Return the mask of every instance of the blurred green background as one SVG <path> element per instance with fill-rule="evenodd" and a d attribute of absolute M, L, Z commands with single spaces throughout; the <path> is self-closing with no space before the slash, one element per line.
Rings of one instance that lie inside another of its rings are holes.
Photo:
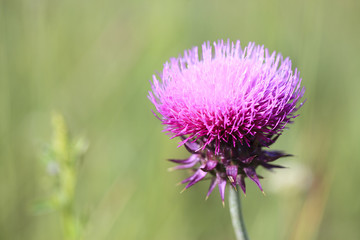
<path fill-rule="evenodd" d="M 161 124 L 151 113 L 151 105 L 147 98 L 152 74 L 161 70 L 164 62 L 188 49 L 205 41 L 222 39 L 241 40 L 244 47 L 250 40 L 290 57 L 294 65 L 300 69 L 306 91 L 307 102 L 300 111 L 301 115 L 272 148 L 286 151 L 296 156 L 279 162 L 289 168 L 271 173 L 263 172 L 264 197 L 253 183 L 248 182 L 248 194 L 243 200 L 244 214 L 251 239 L 283 240 L 326 239 L 360 239 L 360 197 L 359 192 L 360 170 L 360 74 L 360 0 L 253 1 L 165 0 L 146 1 L 88 0 L 0 0 L 0 239 L 63 239 L 58 213 L 36 214 L 30 209 L 33 203 L 48 196 L 46 166 L 40 161 L 43 149 L 52 139 L 51 113 L 55 110 L 64 115 L 72 135 L 85 137 L 90 145 L 79 170 L 75 196 L 75 208 L 78 215 L 87 220 L 84 239 L 234 239 L 227 205 L 223 208 L 217 190 L 204 202 L 209 182 L 204 182 L 181 194 L 182 187 L 175 184 L 187 176 L 187 172 L 168 172 L 167 168 L 174 166 L 165 159 L 172 158 L 185 158 L 189 155 L 184 149 L 176 147 L 178 139 L 169 140 L 162 130 Z"/>

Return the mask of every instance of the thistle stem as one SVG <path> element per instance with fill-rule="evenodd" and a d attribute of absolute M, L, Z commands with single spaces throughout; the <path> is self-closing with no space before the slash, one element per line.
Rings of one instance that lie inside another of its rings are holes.
<path fill-rule="evenodd" d="M 237 191 L 233 188 L 231 187 L 229 191 L 229 208 L 233 226 L 237 240 L 249 240 L 244 221 L 242 214 L 240 196 L 240 192 L 238 188 L 237 187 Z"/>

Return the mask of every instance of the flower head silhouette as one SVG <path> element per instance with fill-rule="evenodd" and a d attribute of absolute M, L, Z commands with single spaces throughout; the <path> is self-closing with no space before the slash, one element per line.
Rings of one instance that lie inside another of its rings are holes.
<path fill-rule="evenodd" d="M 182 169 L 189 168 L 194 169 L 195 173 L 181 183 L 187 183 L 186 188 L 190 187 L 210 174 L 212 178 L 207 198 L 217 184 L 223 201 L 227 181 L 234 187 L 238 184 L 245 194 L 245 177 L 250 178 L 262 190 L 259 178 L 255 171 L 258 166 L 262 166 L 268 169 L 281 166 L 270 163 L 281 157 L 290 156 L 279 151 L 269 151 L 268 147 L 273 143 L 292 119 L 296 117 L 295 113 L 302 105 L 300 100 L 305 90 L 300 86 L 301 81 L 298 70 L 292 70 L 292 65 L 289 58 L 283 58 L 281 54 L 274 52 L 270 54 L 267 48 L 250 43 L 243 50 L 240 45 L 240 41 L 234 42 L 220 40 L 211 46 L 209 42 L 205 42 L 202 46 L 202 57 L 199 59 L 198 47 L 185 51 L 183 56 L 171 59 L 165 64 L 162 72 L 153 76 L 152 89 L 149 93 L 148 97 L 155 106 L 166 132 L 173 138 L 179 136 L 182 140 L 179 145 L 184 145 L 192 155 L 187 160 L 170 160 L 180 165 L 172 169 Z"/>

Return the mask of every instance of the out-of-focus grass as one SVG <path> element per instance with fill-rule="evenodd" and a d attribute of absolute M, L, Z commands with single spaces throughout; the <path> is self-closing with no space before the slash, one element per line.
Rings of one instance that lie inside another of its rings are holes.
<path fill-rule="evenodd" d="M 208 183 L 203 183 L 180 195 L 176 183 L 186 176 L 185 172 L 166 172 L 171 165 L 164 159 L 188 156 L 184 150 L 176 148 L 177 140 L 170 141 L 161 131 L 162 127 L 150 112 L 151 106 L 146 97 L 151 76 L 169 57 L 176 56 L 185 49 L 208 40 L 214 41 L 220 38 L 240 39 L 244 45 L 250 40 L 289 56 L 300 70 L 308 101 L 300 112 L 300 116 L 274 147 L 293 153 L 297 157 L 281 162 L 286 166 L 288 161 L 296 161 L 311 170 L 312 184 L 301 190 L 295 188 L 270 192 L 265 197 L 250 183 L 249 192 L 243 203 L 249 233 L 252 239 L 357 239 L 360 235 L 360 197 L 358 191 L 360 160 L 360 140 L 359 81 L 360 28 L 359 1 L 351 0 L 287 1 L 283 0 L 269 1 L 161 1 L 69 0 L 57 1 L 35 0 L 1 0 L 0 8 L 0 239 L 62 239 L 58 214 L 33 215 L 29 209 L 32 203 L 46 196 L 46 172 L 39 160 L 42 148 L 51 137 L 50 120 L 52 109 L 64 113 L 73 134 L 85 136 L 91 143 L 78 177 L 75 199 L 77 213 L 89 223 L 85 233 L 87 239 L 234 239 L 227 207 L 223 209 L 216 192 L 205 203 L 204 198 Z M 270 185 L 273 174 L 269 173 L 262 182 Z M 290 168 L 280 171 L 296 171 Z"/>

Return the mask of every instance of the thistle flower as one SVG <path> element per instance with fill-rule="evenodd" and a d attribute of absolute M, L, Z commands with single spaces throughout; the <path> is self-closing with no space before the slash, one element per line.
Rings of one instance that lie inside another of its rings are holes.
<path fill-rule="evenodd" d="M 185 190 L 206 177 L 211 175 L 211 181 L 207 198 L 217 185 L 224 203 L 224 194 L 227 183 L 234 187 L 239 186 L 246 193 L 245 180 L 246 176 L 250 179 L 263 191 L 256 170 L 259 165 L 268 169 L 282 167 L 271 163 L 277 159 L 291 155 L 278 151 L 269 151 L 268 147 L 279 137 L 287 124 L 295 117 L 294 113 L 303 105 L 299 102 L 305 90 L 300 85 L 301 81 L 297 68 L 293 71 L 290 59 L 274 52 L 270 54 L 267 48 L 250 43 L 243 50 L 240 45 L 240 41 L 234 42 L 220 40 L 211 46 L 209 42 L 205 42 L 202 46 L 202 56 L 199 60 L 197 47 L 185 51 L 183 56 L 171 59 L 165 63 L 163 71 L 157 75 L 153 75 L 152 89 L 148 96 L 161 116 L 157 116 L 165 127 L 164 131 L 168 133 L 172 138 L 178 137 L 182 139 L 179 146 L 184 145 L 188 151 L 192 154 L 188 159 L 182 160 L 171 159 L 170 161 L 180 164 L 172 169 L 194 169 L 194 174 L 181 182 L 186 185 Z"/>

